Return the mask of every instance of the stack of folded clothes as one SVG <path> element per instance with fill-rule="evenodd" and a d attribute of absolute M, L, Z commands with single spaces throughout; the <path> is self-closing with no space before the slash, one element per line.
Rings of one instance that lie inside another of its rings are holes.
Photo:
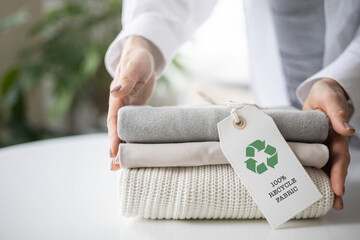
<path fill-rule="evenodd" d="M 120 208 L 122 216 L 136 216 L 155 219 L 242 219 L 263 218 L 263 215 L 221 151 L 217 129 L 217 123 L 229 115 L 232 107 L 220 105 L 214 106 L 185 106 L 169 107 L 127 106 L 120 109 L 118 113 L 118 136 L 127 143 L 120 144 L 116 161 L 120 164 Z M 295 216 L 295 219 L 319 217 L 325 214 L 331 209 L 334 197 L 328 176 L 320 168 L 327 163 L 329 156 L 328 148 L 322 143 L 327 139 L 329 123 L 327 118 L 321 111 L 301 111 L 294 109 L 264 109 L 265 113 L 272 117 L 283 136 L 323 196 L 322 198 Z"/>

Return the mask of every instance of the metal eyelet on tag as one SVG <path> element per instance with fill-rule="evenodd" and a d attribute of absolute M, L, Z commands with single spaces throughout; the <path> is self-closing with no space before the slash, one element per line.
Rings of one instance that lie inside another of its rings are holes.
<path fill-rule="evenodd" d="M 242 116 L 237 115 L 238 121 L 234 118 L 232 122 L 234 127 L 235 128 L 239 130 L 240 130 L 244 129 L 246 125 L 246 121 L 245 118 L 241 117 Z"/>

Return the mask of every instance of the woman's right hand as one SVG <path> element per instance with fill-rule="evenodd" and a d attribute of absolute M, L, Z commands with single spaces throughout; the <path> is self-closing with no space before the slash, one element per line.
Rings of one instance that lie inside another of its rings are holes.
<path fill-rule="evenodd" d="M 131 36 L 126 39 L 120 60 L 117 67 L 114 80 L 111 83 L 110 87 L 109 106 L 107 120 L 108 133 L 110 140 L 110 156 L 112 160 L 110 169 L 114 171 L 120 169 L 119 165 L 114 162 L 117 154 L 119 145 L 122 141 L 118 136 L 117 131 L 117 113 L 120 108 L 126 105 L 145 105 L 151 97 L 155 86 L 156 81 L 155 62 L 154 63 L 153 45 L 147 40 L 138 36 Z"/>

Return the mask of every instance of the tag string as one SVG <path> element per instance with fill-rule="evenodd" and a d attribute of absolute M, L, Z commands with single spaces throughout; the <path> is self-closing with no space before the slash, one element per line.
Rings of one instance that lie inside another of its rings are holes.
<path fill-rule="evenodd" d="M 233 107 L 231 111 L 231 115 L 232 115 L 235 121 L 235 124 L 240 127 L 244 124 L 243 120 L 238 117 L 237 111 L 245 107 L 246 106 L 253 106 L 259 109 L 265 109 L 260 107 L 256 104 L 244 103 L 236 103 L 230 100 L 229 100 L 226 105 L 228 106 L 232 106 Z"/>
<path fill-rule="evenodd" d="M 241 120 L 237 114 L 237 111 L 245 107 L 246 106 L 253 106 L 261 110 L 266 109 L 260 107 L 256 104 L 244 103 L 237 103 L 233 101 L 229 100 L 226 104 L 228 106 L 232 106 L 231 114 L 233 117 L 237 126 L 240 127 L 244 124 L 244 122 L 242 119 Z M 198 95 L 204 99 L 202 100 L 204 100 L 212 105 L 218 105 L 210 96 L 205 93 L 201 91 L 197 91 Z"/>
<path fill-rule="evenodd" d="M 212 105 L 218 105 L 210 96 L 201 91 L 197 91 L 197 94 L 205 101 Z"/>

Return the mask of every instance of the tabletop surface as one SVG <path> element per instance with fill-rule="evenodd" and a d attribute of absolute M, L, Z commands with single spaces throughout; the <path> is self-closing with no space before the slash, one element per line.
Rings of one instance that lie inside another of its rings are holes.
<path fill-rule="evenodd" d="M 321 218 L 308 220 L 292 220 L 286 223 L 282 229 L 273 231 L 265 220 L 151 220 L 139 218 L 124 218 L 120 216 L 118 202 L 118 172 L 109 171 L 110 160 L 108 156 L 109 148 L 107 134 L 93 134 L 72 137 L 61 138 L 24 144 L 0 149 L 0 239 L 28 239 L 88 239 L 192 239 L 237 239 L 249 237 L 253 239 L 303 239 L 308 236 L 312 239 L 359 239 L 360 225 L 360 150 L 352 149 L 350 154 L 352 158 L 346 184 L 346 194 L 344 198 L 344 210 L 340 211 L 331 210 L 328 214 Z"/>

